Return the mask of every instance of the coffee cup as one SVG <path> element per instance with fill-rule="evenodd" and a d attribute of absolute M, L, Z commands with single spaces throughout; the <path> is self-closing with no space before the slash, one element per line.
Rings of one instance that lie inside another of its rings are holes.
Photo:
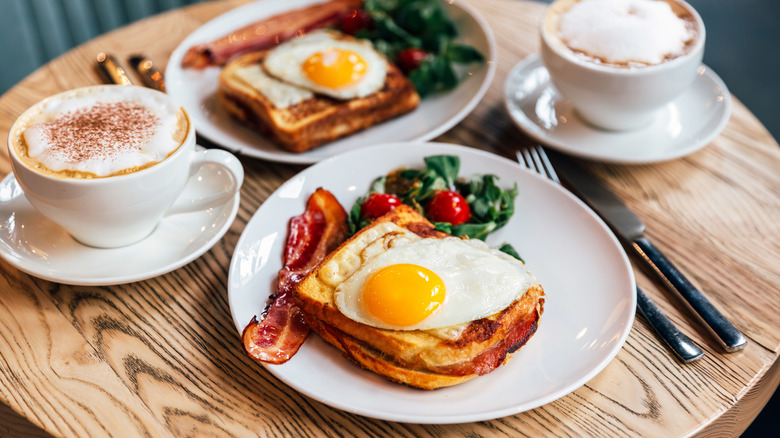
<path fill-rule="evenodd" d="M 705 42 L 705 27 L 699 14 L 687 2 L 675 0 L 557 0 L 549 6 L 541 26 L 541 57 L 552 83 L 562 96 L 569 100 L 577 113 L 584 121 L 599 128 L 618 131 L 636 129 L 648 125 L 662 108 L 684 92 L 700 72 Z"/>
<path fill-rule="evenodd" d="M 76 240 L 86 245 L 102 248 L 120 247 L 140 241 L 150 235 L 164 216 L 203 210 L 218 206 L 234 198 L 240 189 L 244 174 L 239 160 L 227 151 L 196 148 L 195 130 L 185 110 L 174 105 L 166 94 L 151 89 L 134 86 L 101 85 L 74 89 L 52 96 L 33 105 L 16 120 L 9 133 L 8 146 L 14 175 L 30 204 L 44 216 L 62 227 Z M 196 191 L 185 190 L 192 176 L 197 174 L 197 178 L 213 185 L 211 195 L 192 195 Z"/>

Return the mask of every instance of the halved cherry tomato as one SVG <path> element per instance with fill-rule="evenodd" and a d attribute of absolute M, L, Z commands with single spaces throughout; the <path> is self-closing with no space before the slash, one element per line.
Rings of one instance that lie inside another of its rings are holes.
<path fill-rule="evenodd" d="M 407 48 L 400 52 L 397 57 L 397 63 L 403 72 L 408 74 L 410 72 L 418 68 L 422 61 L 428 56 L 428 52 L 418 48 Z"/>
<path fill-rule="evenodd" d="M 431 220 L 435 222 L 447 222 L 453 225 L 458 225 L 468 221 L 471 217 L 470 207 L 464 197 L 456 192 L 447 190 L 442 190 L 435 193 L 426 206 L 426 216 Z"/>
<path fill-rule="evenodd" d="M 395 208 L 397 206 L 402 204 L 402 201 L 395 195 L 383 193 L 371 193 L 361 206 L 361 217 L 373 220 L 381 216 Z"/>
<path fill-rule="evenodd" d="M 353 35 L 359 31 L 370 27 L 372 20 L 369 14 L 365 10 L 359 9 L 352 9 L 343 14 L 340 19 L 339 26 L 342 31 L 348 34 Z"/>

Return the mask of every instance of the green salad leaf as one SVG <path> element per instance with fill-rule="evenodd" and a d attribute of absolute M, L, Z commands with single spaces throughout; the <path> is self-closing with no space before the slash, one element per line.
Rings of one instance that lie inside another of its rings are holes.
<path fill-rule="evenodd" d="M 467 222 L 454 226 L 446 222 L 434 222 L 436 229 L 449 234 L 485 240 L 489 234 L 503 227 L 510 219 L 515 211 L 514 200 L 519 192 L 516 183 L 511 189 L 504 189 L 498 185 L 498 176 L 490 174 L 476 174 L 467 179 L 459 178 L 460 162 L 459 157 L 450 155 L 424 157 L 425 169 L 403 169 L 375 179 L 371 184 L 368 192 L 359 198 L 352 207 L 348 219 L 350 234 L 370 224 L 370 220 L 361 218 L 361 206 L 371 193 L 387 193 L 396 195 L 403 203 L 413 207 L 422 215 L 426 215 L 425 206 L 438 190 L 454 190 L 465 198 L 471 211 L 471 219 Z M 505 243 L 499 249 L 504 252 L 522 260 L 512 246 Z"/>
<path fill-rule="evenodd" d="M 418 93 L 422 97 L 441 90 L 448 90 L 456 87 L 459 81 L 454 64 L 468 64 L 485 61 L 485 56 L 474 47 L 453 41 L 459 36 L 455 24 L 448 15 L 441 0 L 365 0 L 364 8 L 373 21 L 373 27 L 359 31 L 355 36 L 371 40 L 375 48 L 391 60 L 396 60 L 402 51 L 411 48 L 421 49 L 428 53 L 417 68 L 410 72 L 408 76 Z"/>
<path fill-rule="evenodd" d="M 524 263 L 526 262 L 523 259 L 517 252 L 511 244 L 505 243 L 497 249 L 519 260 Z"/>

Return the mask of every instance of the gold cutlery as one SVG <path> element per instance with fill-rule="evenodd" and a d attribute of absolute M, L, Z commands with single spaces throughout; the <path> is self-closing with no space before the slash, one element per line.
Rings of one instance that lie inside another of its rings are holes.
<path fill-rule="evenodd" d="M 117 59 L 113 55 L 101 52 L 97 54 L 96 60 L 98 68 L 101 73 L 108 82 L 121 85 L 131 85 L 132 82 L 129 78 L 125 69 Z"/>
<path fill-rule="evenodd" d="M 140 77 L 145 86 L 165 92 L 165 83 L 163 74 L 149 57 L 141 54 L 134 54 L 128 58 L 130 65 L 133 67 Z"/>

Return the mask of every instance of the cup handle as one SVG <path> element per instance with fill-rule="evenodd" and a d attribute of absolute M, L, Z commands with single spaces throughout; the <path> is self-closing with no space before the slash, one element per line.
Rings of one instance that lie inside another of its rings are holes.
<path fill-rule="evenodd" d="M 221 205 L 233 198 L 239 191 L 243 182 L 244 170 L 239 160 L 232 154 L 226 151 L 218 149 L 206 149 L 204 150 L 196 151 L 190 164 L 190 178 L 182 194 L 166 212 L 163 216 L 199 211 Z M 198 190 L 197 187 L 207 187 L 203 190 Z M 192 178 L 198 175 L 202 178 Z"/>

